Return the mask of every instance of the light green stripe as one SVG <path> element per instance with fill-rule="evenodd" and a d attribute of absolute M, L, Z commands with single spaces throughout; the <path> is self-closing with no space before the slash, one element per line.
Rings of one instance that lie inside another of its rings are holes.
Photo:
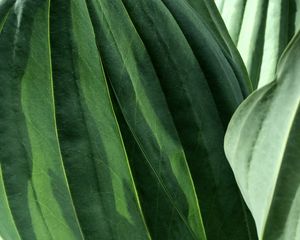
<path fill-rule="evenodd" d="M 0 164 L 0 210 L 1 214 L 0 227 L 0 239 L 1 237 L 5 240 L 21 240 L 12 215 L 11 212 L 6 194 L 5 187 L 3 181 L 2 170 Z"/>

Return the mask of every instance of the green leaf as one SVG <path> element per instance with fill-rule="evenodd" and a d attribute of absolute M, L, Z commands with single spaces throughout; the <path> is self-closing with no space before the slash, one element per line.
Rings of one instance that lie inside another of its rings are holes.
<path fill-rule="evenodd" d="M 224 2 L 224 0 L 214 0 L 214 1 L 220 12 L 221 13 L 222 13 Z"/>
<path fill-rule="evenodd" d="M 49 1 L 35 1 L 27 0 L 16 2 L 9 14 L 0 35 L 0 80 L 1 84 L 0 101 L 0 118 L 1 146 L 0 157 L 2 174 L 1 208 L 5 208 L 6 214 L 10 211 L 20 234 L 23 239 L 83 239 L 70 196 L 61 159 L 55 126 L 54 111 L 49 40 Z M 8 237 L 18 239 L 16 231 L 13 229 Z M 13 221 L 8 216 L 7 224 Z M 11 223 L 9 228 L 14 228 Z M 2 224 L 1 229 L 6 226 Z"/>
<path fill-rule="evenodd" d="M 5 187 L 2 192 L 0 205 L 8 216 L 5 223 L 0 225 L 0 235 L 6 228 L 10 220 L 9 213 L 11 212 L 22 239 L 94 239 L 101 236 L 107 239 L 121 239 L 125 235 L 133 239 L 150 239 L 142 214 L 119 129 L 112 108 L 89 17 L 84 1 L 64 1 L 64 5 L 57 1 L 51 1 L 51 12 L 49 1 L 29 1 L 16 2 L 11 10 L 0 36 L 1 66 L 0 70 L 1 92 L 1 132 L 2 146 L 0 154 L 3 173 L 3 180 Z M 71 198 L 62 163 L 60 148 L 61 149 L 73 200 Z M 53 90 L 55 90 L 55 102 L 60 144 L 59 146 L 55 119 Z M 8 234 L 17 235 L 12 231 L 3 233 L 4 238 Z M 14 228 L 12 220 L 10 228 Z M 73 201 L 76 209 L 76 215 L 74 210 Z"/>
<path fill-rule="evenodd" d="M 230 33 L 240 52 L 249 73 L 254 88 L 261 87 L 274 80 L 277 66 L 278 60 L 288 43 L 299 28 L 299 14 L 300 0 L 276 0 L 272 1 L 266 0 L 233 0 L 225 0 L 222 10 L 222 16 Z"/>
<path fill-rule="evenodd" d="M 195 212 L 197 208 L 193 202 L 189 173 L 186 169 L 186 159 L 189 164 L 200 201 L 204 222 L 209 237 L 221 239 L 236 238 L 248 238 L 247 225 L 247 216 L 243 211 L 243 204 L 228 164 L 224 156 L 222 139 L 229 119 L 237 106 L 244 98 L 236 76 L 230 65 L 231 56 L 228 52 L 223 54 L 227 45 L 219 46 L 219 42 L 223 41 L 211 32 L 206 23 L 194 9 L 184 1 L 173 3 L 169 1 L 140 1 L 124 0 L 123 5 L 118 3 L 109 4 L 104 1 L 90 1 L 90 10 L 100 52 L 107 75 L 121 111 L 117 121 L 122 122 L 122 131 L 138 191 L 142 193 L 140 197 L 142 206 L 149 229 L 154 239 L 181 239 L 201 236 L 193 226 L 199 226 L 200 220 L 187 218 L 187 210 Z M 242 227 L 238 232 L 228 222 L 228 218 L 233 216 L 235 223 Z M 222 77 L 215 72 L 215 68 L 221 69 Z M 157 205 L 155 210 L 152 206 L 154 201 Z M 249 234 L 255 236 L 255 230 Z M 195 232 L 188 232 L 189 227 Z M 252 220 L 250 215 L 249 219 L 250 225 Z"/>
<path fill-rule="evenodd" d="M 21 240 L 21 239 L 17 230 L 14 220 L 12 216 L 11 211 L 9 206 L 5 188 L 3 181 L 2 169 L 0 167 L 0 210 L 1 214 L 0 227 L 0 239 L 15 240 Z"/>
<path fill-rule="evenodd" d="M 228 29 L 228 31 L 234 43 L 237 44 L 237 43 L 239 39 L 239 35 L 241 28 L 245 7 L 247 0 L 232 0 L 229 2 L 228 0 L 224 0 L 221 12 L 222 17 Z M 220 6 L 217 7 L 220 9 Z"/>
<path fill-rule="evenodd" d="M 299 192 L 300 180 L 299 174 L 300 166 L 299 158 L 300 154 L 299 148 L 300 138 L 300 84 L 299 80 L 300 74 L 299 68 L 300 60 L 300 33 L 298 33 L 289 45 L 279 63 L 275 81 L 256 91 L 239 107 L 232 119 L 227 131 L 225 141 L 225 151 L 245 200 L 255 219 L 258 233 L 260 239 L 269 240 L 285 239 L 294 240 L 299 239 L 300 235 L 299 221 L 300 217 L 300 196 Z"/>
<path fill-rule="evenodd" d="M 168 55 L 174 57 L 170 64 L 167 59 L 163 62 L 160 56 L 161 61 L 157 68 L 161 72 L 159 66 L 170 66 L 164 69 L 164 75 L 160 74 L 162 85 L 182 143 L 184 147 L 201 205 L 203 219 L 208 239 L 242 239 L 255 238 L 256 235 L 251 216 L 247 211 L 237 188 L 230 169 L 223 152 L 223 139 L 225 130 L 228 124 L 226 114 L 222 109 L 234 111 L 237 106 L 233 99 L 234 93 L 243 92 L 241 86 L 235 85 L 239 76 L 233 74 L 233 68 L 228 67 L 223 69 L 221 65 L 228 66 L 234 58 L 225 54 L 223 42 L 211 31 L 212 27 L 207 28 L 209 19 L 202 18 L 203 14 L 196 14 L 186 5 L 178 3 L 171 4 L 171 0 L 166 3 L 184 34 L 194 54 L 200 65 L 200 74 L 194 66 L 193 58 L 186 58 L 181 61 L 179 56 L 180 52 L 188 52 L 188 47 L 180 49 L 177 44 L 177 50 Z M 214 66 L 224 78 L 218 78 L 210 67 Z M 212 48 L 216 54 L 201 48 L 203 43 L 207 49 Z M 232 89 L 222 85 L 221 81 L 231 85 Z M 227 93 L 232 92 L 231 96 L 222 94 L 219 90 Z M 214 14 L 212 5 L 207 5 L 211 10 L 210 14 Z M 197 10 L 201 11 L 200 5 L 194 5 Z M 243 97 L 234 99 L 239 103 Z M 182 11 L 191 13 L 183 16 Z M 177 42 L 184 42 L 179 38 Z M 215 22 L 210 19 L 211 25 Z M 195 34 L 192 39 L 190 34 Z M 226 112 L 231 116 L 232 112 Z M 186 76 L 186 72 L 191 73 Z M 173 84 L 178 81 L 178 85 Z"/>
<path fill-rule="evenodd" d="M 120 131 L 114 114 L 102 65 L 97 48 L 94 34 L 85 0 L 68 1 L 52 0 L 51 11 L 51 35 L 54 89 L 58 130 L 61 149 L 73 199 L 83 233 L 87 239 L 96 239 L 100 237 L 104 239 L 121 239 L 125 237 L 129 239 L 149 239 L 149 234 L 145 225 L 129 166 Z"/>
<path fill-rule="evenodd" d="M 0 221 L 0 238 L 17 240 L 78 239 L 172 239 L 225 240 L 256 239 L 256 234 L 252 227 L 254 223 L 242 199 L 223 150 L 223 139 L 226 127 L 234 111 L 251 90 L 242 61 L 226 30 L 214 3 L 208 0 L 196 2 L 191 0 L 120 0 L 116 1 L 102 0 L 1 0 L 0 5 L 0 163 L 0 209 L 5 221 Z"/>
<path fill-rule="evenodd" d="M 143 180 L 135 177 L 141 197 L 141 202 L 150 232 L 154 239 L 206 239 L 197 200 L 183 150 L 164 98 L 159 82 L 146 49 L 129 17 L 124 5 L 119 1 L 115 2 L 91 0 L 87 1 L 91 15 L 100 51 L 106 72 L 121 108 L 123 114 L 130 131 L 142 152 L 144 159 L 134 159 L 130 165 L 143 176 Z M 135 2 L 138 10 L 140 4 Z M 133 4 L 127 0 L 126 4 Z M 147 1 L 140 1 L 145 5 Z M 155 0 L 149 4 L 153 5 Z M 139 185 L 142 180 L 143 184 Z"/>
<path fill-rule="evenodd" d="M 213 34 L 215 39 L 219 44 L 224 54 L 229 62 L 231 66 L 234 71 L 237 78 L 244 97 L 247 97 L 249 93 L 253 91 L 252 84 L 248 76 L 247 70 L 239 53 L 226 28 L 226 27 L 214 2 L 210 0 L 204 0 L 198 1 L 190 0 L 186 0 L 195 10 L 198 14 L 198 16 L 207 26 Z"/>
<path fill-rule="evenodd" d="M 10 11 L 15 1 L 16 0 L 4 0 L 0 1 L 0 34 L 6 21 Z"/>

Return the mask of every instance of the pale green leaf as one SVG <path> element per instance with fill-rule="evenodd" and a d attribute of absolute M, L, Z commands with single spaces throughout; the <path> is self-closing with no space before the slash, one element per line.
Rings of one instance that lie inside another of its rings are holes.
<path fill-rule="evenodd" d="M 278 61 L 285 48 L 295 33 L 299 30 L 300 1 L 298 0 L 225 0 L 221 12 L 224 20 L 231 36 L 240 52 L 249 73 L 254 88 L 261 87 L 274 80 Z"/>
<path fill-rule="evenodd" d="M 300 213 L 300 194 L 299 190 L 300 182 L 300 163 L 299 159 L 300 129 L 300 84 L 299 80 L 300 74 L 299 68 L 300 62 L 300 33 L 294 37 L 279 63 L 275 81 L 256 91 L 240 106 L 234 115 L 228 128 L 225 140 L 225 151 L 245 200 L 255 219 L 259 238 L 265 240 L 296 240 L 300 238 L 300 229 L 299 225 Z"/>

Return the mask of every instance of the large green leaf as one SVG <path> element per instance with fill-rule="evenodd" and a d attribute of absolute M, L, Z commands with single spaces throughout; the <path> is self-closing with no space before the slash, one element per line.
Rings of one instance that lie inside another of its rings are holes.
<path fill-rule="evenodd" d="M 0 33 L 2 30 L 3 26 L 7 19 L 7 15 L 8 16 L 11 9 L 15 1 L 16 0 L 3 0 L 1 1 L 0 2 Z"/>
<path fill-rule="evenodd" d="M 104 62 L 104 66 L 121 107 L 122 112 L 136 141 L 144 155 L 144 159 L 138 159 L 134 161 L 146 161 L 133 163 L 133 167 L 138 167 L 137 171 L 141 172 L 144 179 L 137 179 L 138 189 L 146 195 L 141 195 L 141 199 L 149 229 L 154 239 L 205 239 L 204 231 L 197 201 L 184 153 L 179 140 L 163 95 L 155 72 L 145 48 L 121 1 L 99 1 L 93 0 L 88 2 L 101 54 Z M 141 180 L 144 184 L 139 184 Z"/>
<path fill-rule="evenodd" d="M 57 112 L 57 122 L 59 129 L 60 144 L 73 199 L 83 233 L 87 239 L 94 239 L 100 236 L 106 239 L 122 239 L 123 234 L 133 239 L 147 239 L 149 235 L 144 223 L 125 152 L 110 101 L 91 26 L 84 1 L 51 2 L 51 26 L 56 26 L 49 41 L 49 1 L 23 1 L 15 4 L 7 19 L 0 37 L 1 67 L 0 72 L 1 86 L 1 164 L 3 171 L 3 181 L 6 189 L 9 209 L 5 200 L 5 195 L 0 198 L 7 215 L 11 211 L 17 227 L 23 239 L 83 239 L 67 184 L 61 159 L 56 130 L 53 99 L 52 72 L 50 50 L 52 51 L 53 73 Z M 60 18 L 57 24 L 56 14 Z M 71 11 L 76 18 L 71 18 Z"/>
<path fill-rule="evenodd" d="M 1 215 L 0 230 L 0 239 L 14 240 L 18 240 L 22 239 L 20 237 L 13 218 L 11 212 L 6 194 L 6 192 L 3 181 L 2 169 L 0 167 L 0 211 Z"/>
<path fill-rule="evenodd" d="M 211 31 L 204 19 L 185 1 L 142 1 L 124 0 L 122 4 L 117 2 L 108 4 L 103 1 L 90 1 L 90 10 L 104 67 L 121 110 L 124 117 L 122 129 L 138 189 L 141 194 L 141 202 L 150 231 L 155 239 L 180 239 L 193 237 L 183 227 L 175 232 L 167 229 L 176 229 L 185 222 L 192 226 L 196 225 L 187 218 L 186 208 L 195 212 L 188 184 L 189 179 L 185 164 L 187 159 L 201 204 L 201 208 L 208 239 L 245 239 L 255 236 L 255 231 L 248 233 L 247 228 L 251 229 L 252 220 L 243 207 L 243 203 L 224 154 L 222 141 L 227 124 L 234 110 L 243 99 L 243 94 L 236 76 L 229 62 L 231 58 L 230 54 L 224 55 L 222 46 L 218 45 L 221 41 Z M 154 201 L 157 206 L 154 212 L 152 205 Z M 239 231 L 235 231 L 237 226 L 241 227 Z M 234 219 L 230 224 L 228 218 Z M 180 173 L 175 169 L 181 168 Z M 214 69 L 219 69 L 218 74 Z M 175 158 L 178 162 L 175 166 Z"/>
<path fill-rule="evenodd" d="M 227 27 L 229 33 L 234 43 L 237 44 L 237 43 L 239 39 L 239 35 L 241 28 L 242 23 L 245 9 L 245 7 L 247 0 L 230 0 L 232 1 L 226 0 L 222 0 L 222 4 L 220 0 L 216 1 L 217 5 L 218 8 Z"/>
<path fill-rule="evenodd" d="M 3 219 L 4 214 L 1 213 L 1 221 L 10 225 L 11 231 L 3 225 L 0 233 L 6 239 L 18 239 L 13 221 L 23 239 L 82 239 L 81 232 L 70 196 L 62 164 L 56 132 L 51 74 L 51 66 L 49 46 L 49 1 L 28 1 L 17 1 L 9 13 L 0 35 L 0 66 L 1 98 L 0 102 L 1 122 L 0 126 L 1 138 L 1 146 L 0 157 L 2 173 L 1 180 L 1 209 L 5 209 L 7 215 L 11 212 L 12 218 Z"/>
<path fill-rule="evenodd" d="M 58 130 L 61 150 L 74 203 L 83 232 L 87 239 L 96 239 L 100 236 L 104 239 L 123 239 L 123 235 L 130 239 L 146 239 L 150 237 L 146 229 L 133 182 L 126 154 L 116 119 L 113 110 L 101 62 L 96 45 L 95 38 L 87 7 L 84 0 L 69 1 L 52 0 L 51 7 L 51 39 L 53 72 L 54 90 Z"/>
<path fill-rule="evenodd" d="M 186 0 L 195 10 L 198 14 L 198 16 L 205 24 L 209 28 L 210 32 L 214 35 L 215 39 L 219 44 L 224 54 L 229 62 L 235 73 L 239 82 L 244 97 L 248 96 L 249 92 L 252 92 L 253 88 L 247 72 L 246 68 L 238 51 L 228 32 L 216 5 L 213 1 L 209 0 L 203 0 L 199 1 L 191 0 Z"/>
<path fill-rule="evenodd" d="M 279 63 L 275 81 L 256 91 L 239 107 L 230 123 L 225 140 L 225 151 L 247 204 L 253 214 L 260 239 L 269 240 L 295 240 L 300 238 L 300 229 L 299 225 L 300 217 L 300 196 L 299 192 L 300 180 L 300 150 L 299 146 L 300 142 L 300 84 L 299 80 L 300 76 L 299 66 L 300 62 L 300 34 L 298 33 L 294 38 L 285 52 Z"/>
<path fill-rule="evenodd" d="M 237 50 L 231 41 L 215 6 L 210 1 L 175 0 L 119 0 L 115 1 L 103 0 L 1 0 L 0 5 L 0 136 L 1 142 L 0 211 L 5 220 L 0 221 L 0 236 L 5 239 L 113 239 L 212 239 L 225 240 L 256 239 L 256 234 L 252 227 L 253 221 L 242 199 L 223 150 L 223 138 L 228 122 L 238 105 L 248 94 L 247 77 Z M 200 213 L 199 201 L 203 218 Z"/>
<path fill-rule="evenodd" d="M 224 0 L 222 7 L 219 5 L 222 16 L 231 35 L 239 50 L 247 68 L 251 79 L 253 83 L 254 88 L 261 87 L 274 80 L 278 60 L 283 51 L 294 34 L 299 29 L 300 5 L 300 0 Z"/>

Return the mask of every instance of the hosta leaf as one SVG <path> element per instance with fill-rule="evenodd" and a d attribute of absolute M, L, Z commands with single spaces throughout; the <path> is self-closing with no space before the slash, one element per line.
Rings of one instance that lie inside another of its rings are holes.
<path fill-rule="evenodd" d="M 251 89 L 244 66 L 213 2 L 206 0 L 196 2 L 191 0 L 119 0 L 115 1 L 103 0 L 1 0 L 0 5 L 0 129 L 1 143 L 0 210 L 6 221 L 0 221 L 0 238 L 11 239 L 146 239 L 230 239 L 235 240 L 256 238 L 252 219 L 241 197 L 228 163 L 225 158 L 222 141 L 226 127 L 234 111 Z M 200 213 L 200 201 L 204 224 Z"/>
<path fill-rule="evenodd" d="M 218 8 L 220 12 L 222 12 L 224 3 L 224 0 L 214 0 L 216 5 Z"/>
<path fill-rule="evenodd" d="M 147 182 L 140 186 L 140 192 L 145 192 L 146 198 L 141 193 L 141 202 L 145 212 L 145 216 L 151 233 L 154 239 L 206 239 L 199 210 L 198 204 L 183 151 L 161 90 L 157 77 L 145 48 L 134 27 L 122 2 L 116 1 L 92 0 L 88 2 L 99 46 L 100 53 L 103 57 L 104 66 L 110 81 L 115 92 L 124 116 L 135 139 L 139 145 L 144 155 L 146 163 L 137 162 L 138 171 L 142 173 Z"/>
<path fill-rule="evenodd" d="M 239 239 L 248 237 L 246 217 L 243 212 L 243 204 L 223 152 L 223 140 L 217 140 L 214 144 L 214 139 L 223 139 L 224 129 L 231 115 L 243 97 L 237 78 L 229 63 L 230 57 L 227 51 L 228 60 L 224 55 L 218 41 L 195 10 L 184 1 L 177 1 L 176 4 L 170 1 L 138 1 L 125 0 L 120 3 L 109 4 L 104 1 L 91 1 L 89 6 L 104 67 L 121 110 L 124 117 L 122 129 L 130 159 L 146 220 L 154 239 L 176 239 L 201 237 L 201 233 L 194 226 L 199 226 L 199 220 L 186 217 L 188 211 L 197 212 L 192 195 L 192 190 L 185 161 L 185 154 L 190 166 L 203 211 L 204 223 L 208 232 L 208 237 L 223 239 L 234 238 Z M 243 230 L 237 231 L 227 224 L 227 217 L 233 217 Z M 214 69 L 219 68 L 223 77 L 218 76 Z M 224 177 L 225 181 L 220 181 L 219 177 Z M 176 171 L 179 165 L 182 171 Z M 209 131 L 210 127 L 216 131 Z M 220 110 L 222 117 L 218 116 Z"/>
<path fill-rule="evenodd" d="M 15 240 L 19 240 L 21 239 L 18 232 L 13 218 L 11 212 L 6 195 L 6 192 L 5 187 L 3 181 L 3 177 L 1 167 L 0 170 L 0 211 L 1 215 L 0 226 L 0 239 Z"/>
<path fill-rule="evenodd" d="M 231 0 L 229 5 L 228 0 L 224 0 L 222 6 L 218 6 L 222 15 L 223 20 L 225 21 L 226 25 L 228 28 L 229 33 L 232 38 L 233 42 L 236 43 L 238 42 L 239 35 L 242 23 L 245 7 L 247 0 Z"/>
<path fill-rule="evenodd" d="M 231 58 L 227 59 L 226 53 L 222 54 L 223 47 L 219 45 L 215 35 L 207 27 L 207 21 L 191 10 L 188 5 L 178 3 L 174 4 L 170 1 L 165 1 L 185 36 L 199 63 L 202 74 L 195 69 L 192 57 L 186 58 L 180 63 L 179 57 L 180 49 L 172 53 L 174 59 L 171 64 L 166 60 L 159 65 L 168 66 L 175 74 L 170 78 L 170 71 L 166 68 L 161 78 L 161 82 L 178 131 L 185 150 L 201 205 L 202 213 L 208 238 L 215 239 L 240 239 L 255 238 L 255 230 L 253 231 L 251 216 L 243 211 L 243 202 L 236 187 L 223 152 L 223 143 L 217 139 L 223 139 L 224 131 L 228 123 L 226 118 L 227 114 L 231 116 L 232 112 L 225 113 L 221 109 L 234 111 L 238 102 L 242 100 L 242 97 L 231 98 L 234 94 L 239 92 L 243 94 L 233 70 L 229 67 L 223 69 L 217 62 L 224 66 L 230 63 Z M 222 79 L 217 77 L 211 68 L 213 66 L 221 72 L 224 70 Z M 222 95 L 218 90 L 222 90 L 227 93 L 232 92 L 231 97 Z M 203 43 L 207 49 L 214 48 L 216 55 L 210 51 L 201 48 Z M 239 225 L 238 229 L 245 229 L 240 231 L 233 230 L 232 225 Z M 225 80 L 226 83 L 232 85 L 228 88 L 220 82 Z M 225 219 L 229 217 L 232 219 L 231 224 Z M 183 16 L 183 11 L 191 13 Z M 193 74 L 185 75 L 186 71 Z M 174 86 L 175 80 L 179 84 Z M 204 187 L 201 182 L 207 183 Z M 222 86 L 218 89 L 215 85 Z M 208 4 L 208 8 L 214 7 Z M 238 210 L 235 206 L 241 206 Z M 157 66 L 158 72 L 161 69 Z M 176 61 L 178 65 L 174 67 Z M 181 51 L 187 52 L 187 49 Z"/>
<path fill-rule="evenodd" d="M 1 1 L 0 2 L 0 34 L 1 32 L 3 27 L 5 22 L 6 22 L 7 18 L 7 16 L 8 16 L 11 9 L 15 1 L 16 0 L 3 0 Z"/>
<path fill-rule="evenodd" d="M 244 97 L 248 96 L 249 92 L 252 92 L 253 88 L 247 72 L 246 68 L 238 51 L 229 34 L 217 8 L 214 2 L 210 0 L 204 0 L 198 1 L 190 0 L 186 0 L 195 10 L 198 14 L 198 16 L 215 36 L 215 40 L 219 43 L 223 53 L 226 57 L 234 71 L 236 75 L 239 82 L 240 87 Z"/>
<path fill-rule="evenodd" d="M 57 96 L 58 126 L 61 127 L 61 114 L 64 110 L 64 132 L 60 136 L 62 151 L 75 205 L 85 237 L 91 239 L 102 235 L 105 239 L 118 239 L 125 234 L 131 238 L 147 239 L 149 235 L 145 226 L 139 205 L 119 131 L 113 113 L 97 52 L 92 32 L 86 7 L 82 2 L 72 3 L 72 12 L 78 16 L 85 13 L 85 28 L 80 28 L 76 21 L 70 30 L 74 37 L 65 30 L 68 23 L 73 23 L 71 17 L 67 12 L 70 8 L 70 1 L 63 4 L 52 1 L 51 15 L 64 14 L 56 28 L 49 43 L 49 3 L 45 1 L 38 4 L 31 1 L 16 2 L 5 24 L 1 37 L 1 62 L 8 61 L 8 65 L 1 64 L 0 74 L 3 83 L 2 92 L 2 139 L 12 139 L 6 144 L 7 148 L 1 149 L 4 181 L 6 188 L 8 203 L 17 226 L 23 239 L 83 239 L 76 217 L 63 170 L 55 129 L 50 56 L 50 45 L 54 45 L 53 54 L 55 96 Z M 94 46 L 93 56 L 79 43 L 78 34 L 83 38 L 90 34 L 88 47 Z M 6 201 L 5 189 L 3 189 L 2 204 L 6 214 L 11 213 Z M 93 128 L 94 135 L 84 135 L 86 124 Z M 83 109 L 75 110 L 71 107 L 78 102 L 84 105 Z M 102 140 L 96 128 L 102 128 L 104 123 L 106 131 L 101 130 Z M 69 51 L 76 48 L 81 57 Z M 104 109 L 101 104 L 95 106 L 94 101 L 103 101 Z M 63 54 L 63 61 L 59 60 L 57 53 Z M 17 129 L 9 127 L 15 121 Z M 76 97 L 66 98 L 70 92 Z M 7 226 L 1 225 L 1 234 Z M 81 75 L 73 75 L 76 69 Z M 81 69 L 72 62 L 80 63 Z M 84 65 L 82 61 L 88 62 L 88 68 Z M 114 223 L 102 221 L 107 218 Z M 10 161 L 15 158 L 19 161 L 15 163 Z M 20 149 L 12 153 L 11 148 Z M 78 91 L 83 99 L 77 98 Z M 80 89 L 74 88 L 74 81 Z M 89 138 L 93 142 L 93 146 L 88 142 Z M 11 220 L 7 216 L 6 225 Z M 99 171 L 106 173 L 99 176 Z M 100 140 L 104 141 L 102 149 Z M 59 33 L 59 41 L 55 42 Z M 53 26 L 58 22 L 52 21 Z M 70 48 L 65 47 L 72 43 Z M 101 184 L 96 183 L 98 178 Z M 118 227 L 111 230 L 114 225 Z M 68 128 L 65 123 L 73 128 Z M 78 28 L 85 32 L 79 32 Z M 84 79 L 83 83 L 78 81 Z M 93 121 L 97 122 L 96 127 Z M 90 24 L 90 29 L 86 28 Z"/>
<path fill-rule="evenodd" d="M 261 87 L 275 79 L 276 67 L 280 56 L 294 34 L 299 28 L 300 0 L 292 0 L 235 0 L 234 3 L 230 0 L 225 0 L 221 13 L 230 33 L 238 48 L 249 72 L 254 88 Z"/>
<path fill-rule="evenodd" d="M 51 37 L 54 89 L 58 130 L 62 154 L 71 191 L 75 206 L 82 229 L 86 239 L 98 239 L 100 235 L 104 240 L 125 238 L 132 239 L 149 239 L 149 234 L 145 226 L 132 178 L 122 140 L 112 107 L 100 58 L 98 52 L 93 31 L 86 4 L 84 0 L 64 1 L 52 0 L 51 11 Z"/>
<path fill-rule="evenodd" d="M 81 233 L 70 196 L 62 164 L 55 126 L 51 71 L 49 32 L 49 1 L 27 1 L 17 1 L 10 11 L 0 35 L 0 80 L 1 84 L 0 95 L 0 119 L 1 147 L 0 155 L 3 183 L 1 194 L 6 192 L 7 196 L 1 196 L 1 206 L 7 214 L 11 212 L 17 228 L 23 239 L 82 239 Z M 2 236 L 13 239 L 18 239 L 16 231 L 12 229 L 9 236 Z M 12 220 L 9 216 L 5 224 L 10 224 L 9 228 L 13 228 Z M 1 212 L 1 222 L 5 214 Z M 5 225 L 1 225 L 1 229 L 6 229 Z"/>
<path fill-rule="evenodd" d="M 235 109 L 239 104 L 243 98 L 243 92 L 242 92 L 236 75 L 230 64 L 230 59 L 227 59 L 215 38 L 211 33 L 210 28 L 206 27 L 205 22 L 201 21 L 198 14 L 184 1 L 179 1 L 175 5 L 175 2 L 165 0 L 165 4 L 172 13 L 177 22 L 190 45 L 191 48 L 200 65 L 208 79 L 207 81 L 214 96 L 216 104 L 221 115 L 222 121 L 226 126 Z"/>
<path fill-rule="evenodd" d="M 225 151 L 247 204 L 253 214 L 260 239 L 269 240 L 295 240 L 300 238 L 300 229 L 299 225 L 300 215 L 299 205 L 300 201 L 299 187 L 300 183 L 299 171 L 300 167 L 299 160 L 300 124 L 300 84 L 299 80 L 300 74 L 299 70 L 300 58 L 300 34 L 298 33 L 285 52 L 279 63 L 275 81 L 256 91 L 240 106 L 232 119 L 227 132 L 225 142 Z"/>

